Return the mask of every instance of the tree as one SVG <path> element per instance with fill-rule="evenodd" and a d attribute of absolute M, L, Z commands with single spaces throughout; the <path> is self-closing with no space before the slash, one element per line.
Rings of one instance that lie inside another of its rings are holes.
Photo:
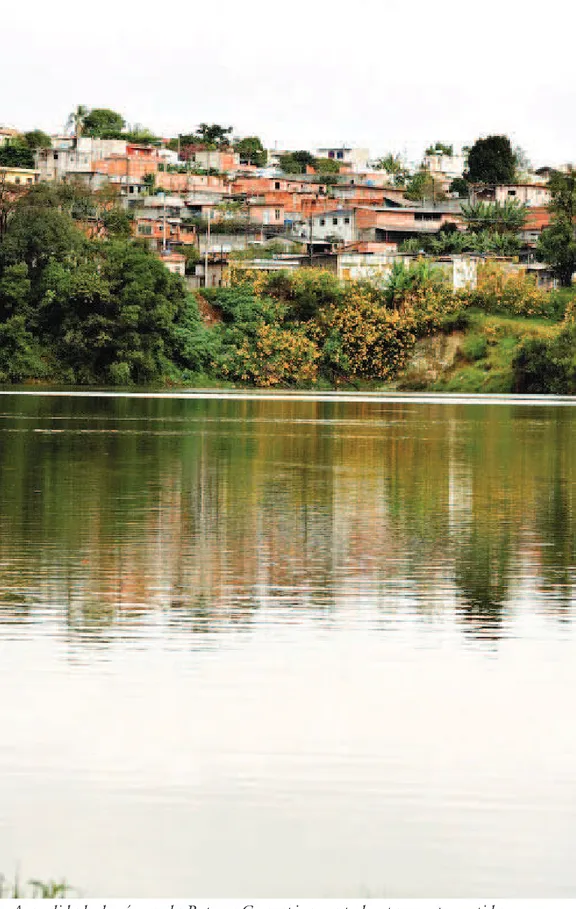
<path fill-rule="evenodd" d="M 315 159 L 314 167 L 317 173 L 321 175 L 336 174 L 340 173 L 340 164 L 336 161 L 329 158 L 320 157 Z"/>
<path fill-rule="evenodd" d="M 440 201 L 445 199 L 445 195 L 440 184 L 435 181 L 431 174 L 427 170 L 422 170 L 413 175 L 410 179 L 405 194 L 406 198 L 413 201 Z"/>
<path fill-rule="evenodd" d="M 67 121 L 66 128 L 71 129 L 76 137 L 80 137 L 82 135 L 85 119 L 88 113 L 88 108 L 83 105 L 78 105 L 69 115 Z"/>
<path fill-rule="evenodd" d="M 493 203 L 479 202 L 472 204 L 462 204 L 461 209 L 463 217 L 469 230 L 478 233 L 485 231 L 493 233 L 518 233 L 522 228 L 526 219 L 526 206 L 514 200 L 507 200 L 503 203 Z"/>
<path fill-rule="evenodd" d="M 232 126 L 224 127 L 218 124 L 213 124 L 201 123 L 193 136 L 181 138 L 190 138 L 194 141 L 185 144 L 199 144 L 212 145 L 223 148 L 230 146 L 230 138 L 233 128 Z"/>
<path fill-rule="evenodd" d="M 267 153 L 259 137 L 249 136 L 235 141 L 234 146 L 235 151 L 239 154 L 240 160 L 242 164 L 254 165 L 258 167 L 264 167 L 267 162 Z"/>
<path fill-rule="evenodd" d="M 527 338 L 519 347 L 515 354 L 512 365 L 514 370 L 515 389 L 518 393 L 576 395 L 576 358 L 574 354 L 576 347 L 576 325 L 570 321 L 566 321 L 559 334 L 550 338 Z"/>
<path fill-rule="evenodd" d="M 135 123 L 126 127 L 121 133 L 121 135 L 126 137 L 127 141 L 144 144 L 147 143 L 157 143 L 159 142 L 158 138 L 151 130 L 139 123 Z"/>
<path fill-rule="evenodd" d="M 305 150 L 301 150 L 281 155 L 279 160 L 281 169 L 286 173 L 291 174 L 298 174 L 305 173 L 308 166 L 314 167 L 316 160 L 310 152 Z"/>
<path fill-rule="evenodd" d="M 0 146 L 0 166 L 5 167 L 9 167 L 34 168 L 34 156 L 32 150 L 24 141 L 17 139 Z"/>
<path fill-rule="evenodd" d="M 405 185 L 409 175 L 409 171 L 401 156 L 397 154 L 390 153 L 376 160 L 375 170 L 383 170 L 393 177 L 393 183 L 398 186 Z"/>
<path fill-rule="evenodd" d="M 133 219 L 125 210 L 119 207 L 112 207 L 107 209 L 102 213 L 101 220 L 108 237 L 116 239 L 127 239 L 131 236 Z"/>
<path fill-rule="evenodd" d="M 435 144 L 428 147 L 425 152 L 426 155 L 435 156 L 442 155 L 450 157 L 454 156 L 453 155 L 453 145 L 449 145 L 442 142 L 437 141 Z"/>
<path fill-rule="evenodd" d="M 514 183 L 516 168 L 516 159 L 509 138 L 503 135 L 493 135 L 476 141 L 470 150 L 468 157 L 468 169 L 464 176 L 470 183 L 504 184 Z"/>
<path fill-rule="evenodd" d="M 52 141 L 49 135 L 39 129 L 35 129 L 24 133 L 23 138 L 27 146 L 33 151 L 40 148 L 50 148 L 52 144 Z"/>
<path fill-rule="evenodd" d="M 102 108 L 95 108 L 87 112 L 83 120 L 83 134 L 90 137 L 102 137 L 108 134 L 117 134 L 121 133 L 125 126 L 125 121 L 121 114 L 109 109 Z"/>
<path fill-rule="evenodd" d="M 576 236 L 575 232 L 576 212 L 576 171 L 570 167 L 567 173 L 553 171 L 548 183 L 551 194 L 551 201 L 548 207 L 552 215 L 552 221 L 549 227 L 543 230 L 538 246 L 538 256 L 550 265 L 562 285 L 566 287 L 571 286 L 573 274 L 576 270 Z"/>
<path fill-rule="evenodd" d="M 21 262 L 26 264 L 34 287 L 42 278 L 43 272 L 50 261 L 68 262 L 73 267 L 85 247 L 85 236 L 78 230 L 69 214 L 62 210 L 61 199 L 58 189 L 46 184 L 40 184 L 33 187 L 19 199 L 10 219 L 0 247 L 0 268 Z"/>
<path fill-rule="evenodd" d="M 538 244 L 537 250 L 539 258 L 550 265 L 555 276 L 559 279 L 561 286 L 569 288 L 572 284 L 572 277 L 576 269 L 576 243 L 573 221 L 564 215 L 558 214 L 554 219 L 550 226 L 542 231 Z"/>
<path fill-rule="evenodd" d="M 113 241 L 94 245 L 91 260 L 72 271 L 61 264 L 51 265 L 44 281 L 45 294 L 41 304 L 42 326 L 52 338 L 60 360 L 72 368 L 79 382 L 105 381 L 114 384 L 155 381 L 167 375 L 176 360 L 192 369 L 199 365 L 186 358 L 193 356 L 194 336 L 199 329 L 197 310 L 178 276 L 172 275 L 159 260 L 147 251 L 131 243 Z"/>
<path fill-rule="evenodd" d="M 469 194 L 469 185 L 467 181 L 464 177 L 458 177 L 453 179 L 448 190 L 452 193 L 456 193 L 459 198 L 468 198 Z"/>
<path fill-rule="evenodd" d="M 0 173 L 0 243 L 7 230 L 9 221 L 16 208 L 18 200 L 22 194 L 26 191 L 27 187 L 7 182 L 5 173 Z"/>

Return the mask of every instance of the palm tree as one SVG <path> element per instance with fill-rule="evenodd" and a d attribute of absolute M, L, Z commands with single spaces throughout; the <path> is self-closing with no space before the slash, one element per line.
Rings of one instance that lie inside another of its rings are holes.
<path fill-rule="evenodd" d="M 79 105 L 69 115 L 66 125 L 66 129 L 73 129 L 74 134 L 77 138 L 81 135 L 85 120 L 90 110 L 85 105 Z"/>
<path fill-rule="evenodd" d="M 468 229 L 477 233 L 487 230 L 494 233 L 515 233 L 522 229 L 527 215 L 526 206 L 514 200 L 507 200 L 502 203 L 496 202 L 492 203 L 480 202 L 469 204 L 462 204 L 461 209 L 463 217 Z"/>

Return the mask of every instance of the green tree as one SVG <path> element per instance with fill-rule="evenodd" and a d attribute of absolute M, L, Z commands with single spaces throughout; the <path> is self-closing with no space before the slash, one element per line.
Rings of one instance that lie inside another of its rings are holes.
<path fill-rule="evenodd" d="M 573 221 L 562 214 L 557 214 L 549 227 L 543 230 L 537 248 L 539 259 L 549 264 L 563 287 L 570 287 L 572 283 L 572 277 L 576 269 L 576 241 Z"/>
<path fill-rule="evenodd" d="M 453 179 L 448 190 L 452 193 L 456 193 L 459 198 L 468 198 L 470 188 L 467 180 L 463 177 L 458 177 Z"/>
<path fill-rule="evenodd" d="M 0 166 L 5 167 L 9 167 L 34 168 L 34 156 L 32 150 L 24 141 L 18 140 L 13 140 L 0 146 Z"/>
<path fill-rule="evenodd" d="M 514 357 L 513 364 L 516 391 L 520 393 L 541 394 L 555 394 L 572 395 L 576 394 L 576 324 L 568 322 L 556 337 L 551 339 L 539 338 L 529 338 L 521 344 Z"/>
<path fill-rule="evenodd" d="M 445 199 L 445 195 L 440 184 L 437 183 L 429 172 L 425 170 L 421 170 L 412 176 L 409 180 L 405 194 L 406 198 L 412 201 L 440 201 Z"/>
<path fill-rule="evenodd" d="M 305 173 L 308 166 L 315 167 L 316 160 L 310 152 L 305 150 L 298 150 L 300 151 L 291 152 L 281 156 L 279 160 L 280 167 L 284 173 L 293 174 L 298 174 Z"/>
<path fill-rule="evenodd" d="M 234 143 L 234 149 L 239 154 L 241 163 L 260 167 L 264 167 L 267 162 L 267 153 L 259 137 L 252 136 L 239 139 Z"/>
<path fill-rule="evenodd" d="M 487 231 L 494 233 L 518 233 L 522 228 L 526 219 L 526 206 L 514 200 L 507 200 L 502 203 L 497 202 L 493 203 L 479 202 L 471 204 L 462 204 L 461 208 L 462 214 L 468 229 L 476 233 Z"/>
<path fill-rule="evenodd" d="M 570 168 L 567 173 L 553 172 L 549 181 L 551 200 L 549 207 L 552 217 L 550 226 L 542 231 L 538 246 L 538 257 L 549 264 L 562 285 L 566 287 L 571 286 L 572 276 L 576 270 L 576 236 L 575 232 L 576 212 L 576 170 Z"/>
<path fill-rule="evenodd" d="M 437 141 L 435 144 L 430 146 L 426 149 L 425 154 L 430 156 L 435 155 L 453 156 L 453 145 L 449 145 L 442 142 Z"/>
<path fill-rule="evenodd" d="M 28 268 L 24 262 L 6 266 L 0 279 L 0 322 L 4 322 L 13 315 L 20 315 L 27 312 L 30 300 L 31 284 L 28 273 Z"/>
<path fill-rule="evenodd" d="M 509 138 L 503 135 L 492 135 L 485 138 L 478 139 L 470 149 L 468 157 L 468 169 L 465 175 L 466 179 L 472 183 L 501 184 L 510 184 L 514 182 L 516 169 L 516 159 Z"/>
<path fill-rule="evenodd" d="M 144 144 L 151 144 L 158 143 L 159 141 L 158 137 L 149 129 L 141 124 L 135 123 L 121 130 L 119 134 L 126 137 L 127 141 Z"/>
<path fill-rule="evenodd" d="M 127 239 L 131 236 L 132 230 L 132 218 L 125 210 L 116 206 L 105 210 L 102 214 L 101 220 L 108 237 L 116 239 Z"/>
<path fill-rule="evenodd" d="M 375 170 L 383 170 L 393 176 L 394 185 L 401 186 L 405 185 L 409 177 L 409 170 L 402 158 L 399 154 L 390 153 L 378 159 L 375 165 Z"/>
<path fill-rule="evenodd" d="M 340 171 L 340 164 L 336 161 L 329 158 L 320 157 L 315 159 L 314 167 L 318 174 L 323 175 L 338 174 Z"/>
<path fill-rule="evenodd" d="M 101 137 L 113 133 L 120 134 L 125 126 L 125 121 L 121 114 L 112 110 L 103 108 L 93 108 L 84 116 L 82 131 L 84 135 L 91 137 Z"/>
<path fill-rule="evenodd" d="M 213 124 L 201 123 L 198 128 L 196 133 L 191 137 L 181 137 L 184 138 L 192 138 L 192 144 L 201 144 L 212 145 L 218 147 L 228 147 L 230 144 L 230 138 L 233 128 L 232 126 L 224 127 L 219 124 Z"/>
<path fill-rule="evenodd" d="M 93 244 L 91 257 L 72 270 L 66 263 L 53 261 L 47 266 L 42 285 L 43 293 L 38 312 L 40 330 L 55 352 L 59 362 L 73 373 L 79 383 L 105 382 L 116 385 L 157 381 L 174 372 L 175 364 L 192 368 L 199 364 L 186 359 L 194 345 L 194 334 L 200 327 L 197 311 L 180 278 L 171 274 L 157 258 L 139 246 L 121 241 Z"/>
<path fill-rule="evenodd" d="M 27 146 L 33 151 L 40 148 L 50 148 L 52 144 L 52 141 L 49 135 L 40 129 L 36 129 L 24 133 L 23 138 Z"/>
<path fill-rule="evenodd" d="M 0 173 L 0 243 L 7 230 L 9 221 L 16 209 L 19 197 L 26 191 L 26 187 L 22 185 L 17 185 L 7 181 L 5 173 Z"/>
<path fill-rule="evenodd" d="M 45 184 L 38 184 L 19 199 L 8 223 L 0 248 L 0 273 L 7 266 L 23 262 L 27 265 L 34 289 L 41 279 L 43 271 L 50 261 L 68 262 L 73 267 L 84 252 L 86 243 L 84 236 L 76 227 L 70 215 L 62 210 L 61 197 L 58 189 Z"/>

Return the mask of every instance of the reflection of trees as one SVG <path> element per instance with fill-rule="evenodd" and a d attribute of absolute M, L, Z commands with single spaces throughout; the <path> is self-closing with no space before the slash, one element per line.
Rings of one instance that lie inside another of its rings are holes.
<path fill-rule="evenodd" d="M 540 550 L 539 571 L 541 579 L 541 588 L 553 603 L 561 617 L 572 604 L 576 566 L 576 498 L 574 492 L 574 479 L 576 475 L 576 452 L 572 437 L 572 424 L 565 409 L 559 409 L 548 436 L 546 474 L 539 482 L 537 496 L 537 519 L 539 534 L 543 544 Z"/>
<path fill-rule="evenodd" d="M 503 539 L 490 540 L 475 530 L 469 539 L 458 548 L 455 570 L 455 580 L 459 593 L 458 614 L 468 631 L 479 637 L 494 639 L 500 638 L 503 610 L 508 596 L 509 580 L 510 550 Z"/>
<path fill-rule="evenodd" d="M 4 418 L 0 423 L 0 622 L 65 621 L 71 635 L 105 644 L 118 636 L 143 636 L 163 622 L 170 633 L 200 635 L 230 628 L 249 629 L 263 609 L 337 620 L 343 609 L 402 609 L 404 600 L 393 592 L 407 587 L 419 611 L 437 609 L 456 596 L 459 620 L 476 636 L 499 637 L 505 609 L 514 601 L 511 565 L 527 557 L 544 590 L 553 589 L 556 602 L 570 602 L 575 547 L 573 482 L 576 472 L 572 411 L 539 409 L 527 420 L 527 408 L 344 404 L 250 401 L 187 401 L 183 400 L 4 398 Z"/>

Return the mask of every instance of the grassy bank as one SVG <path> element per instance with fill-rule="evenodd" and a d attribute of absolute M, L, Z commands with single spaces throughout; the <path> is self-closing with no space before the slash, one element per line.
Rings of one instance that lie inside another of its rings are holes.
<path fill-rule="evenodd" d="M 537 339 L 547 342 L 558 336 L 560 329 L 560 323 L 551 319 L 486 314 L 472 309 L 468 314 L 467 325 L 462 329 L 447 335 L 442 333 L 433 335 L 417 342 L 414 353 L 406 367 L 397 377 L 392 386 L 400 390 L 481 393 L 511 393 L 516 390 L 515 357 L 521 345 L 529 339 Z"/>

